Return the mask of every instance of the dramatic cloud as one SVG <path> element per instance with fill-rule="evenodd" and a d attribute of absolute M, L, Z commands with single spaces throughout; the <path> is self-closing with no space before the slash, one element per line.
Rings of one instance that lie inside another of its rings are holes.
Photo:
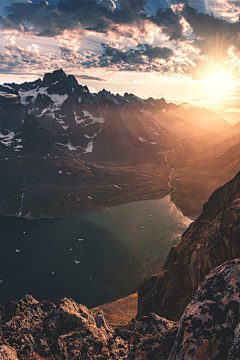
<path fill-rule="evenodd" d="M 172 50 L 166 47 L 154 47 L 148 44 L 140 45 L 135 49 L 125 50 L 125 51 L 112 46 L 108 44 L 101 44 L 105 51 L 102 57 L 106 58 L 107 55 L 109 61 L 116 64 L 122 62 L 126 64 L 138 64 L 142 63 L 142 64 L 147 62 L 146 55 L 149 61 L 156 59 L 167 59 L 174 54 Z"/>
<path fill-rule="evenodd" d="M 182 35 L 183 28 L 181 24 L 180 23 L 181 18 L 180 13 L 176 12 L 173 11 L 172 8 L 170 8 L 166 10 L 159 9 L 155 17 L 151 17 L 152 22 L 162 28 L 163 33 L 170 37 L 170 40 L 175 40 L 179 39 Z"/>
<path fill-rule="evenodd" d="M 46 2 L 40 1 L 37 3 L 30 2 L 26 3 L 16 2 L 5 8 L 5 16 L 0 19 L 2 27 L 6 29 L 16 29 L 23 32 L 28 32 L 40 36 L 54 36 L 60 34 L 66 29 L 70 30 L 82 28 L 98 32 L 106 32 L 112 29 L 113 24 L 131 24 L 135 23 L 140 25 L 143 21 L 147 19 L 143 12 L 145 1 L 131 1 L 129 0 L 119 1 L 120 8 L 114 7 L 114 3 L 110 1 L 102 1 L 98 2 L 93 0 L 84 1 L 59 1 L 56 7 Z"/>
<path fill-rule="evenodd" d="M 232 76 L 238 77 L 240 62 L 240 24 L 239 19 L 240 1 L 210 0 L 190 0 L 188 4 L 173 0 L 166 1 L 138 0 L 78 0 L 70 1 L 64 0 L 56 1 L 19 0 L 8 3 L 0 18 L 1 51 L 0 56 L 0 73 L 6 73 L 29 72 L 30 70 L 37 73 L 52 70 L 61 67 L 81 76 L 83 80 L 104 81 L 97 71 L 108 69 L 115 72 L 126 71 L 141 73 L 151 73 L 197 79 L 201 79 L 216 71 L 223 69 Z M 90 76 L 83 73 L 90 69 L 97 72 Z"/>

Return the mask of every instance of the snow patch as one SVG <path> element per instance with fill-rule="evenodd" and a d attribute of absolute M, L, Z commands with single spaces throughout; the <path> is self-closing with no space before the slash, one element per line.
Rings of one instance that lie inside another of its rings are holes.
<path fill-rule="evenodd" d="M 84 119 L 81 119 L 81 117 L 76 115 L 76 113 L 77 112 L 73 111 L 75 122 L 78 124 L 80 124 L 84 122 Z"/>
<path fill-rule="evenodd" d="M 47 89 L 47 87 L 40 87 L 42 88 L 38 88 L 31 90 L 26 91 L 22 89 L 20 89 L 18 93 L 19 93 L 20 99 L 20 103 L 26 106 L 29 103 L 25 100 L 30 96 L 34 98 L 30 101 L 32 102 L 35 102 L 38 94 L 47 95 L 52 101 L 53 102 L 52 107 L 54 109 L 61 107 L 64 102 L 68 97 L 68 95 L 66 94 L 62 95 L 56 94 L 50 94 L 46 91 Z"/>
<path fill-rule="evenodd" d="M 64 144 L 56 142 L 55 143 L 55 144 L 65 147 L 67 147 L 69 151 L 70 150 L 78 150 L 76 149 L 81 147 L 77 146 L 79 147 L 75 147 L 70 143 L 72 142 L 68 142 L 68 144 Z"/>
<path fill-rule="evenodd" d="M 85 148 L 85 153 L 89 153 L 93 151 L 93 141 L 90 141 L 87 145 L 86 150 Z"/>
<path fill-rule="evenodd" d="M 53 106 L 51 107 L 56 108 L 58 108 L 62 106 L 62 105 L 68 97 L 68 94 L 61 95 L 57 94 L 47 94 L 51 99 L 53 102 Z"/>
<path fill-rule="evenodd" d="M 84 117 L 86 117 L 90 118 L 93 122 L 94 123 L 96 122 L 101 124 L 105 122 L 105 120 L 102 116 L 98 118 L 96 117 L 88 111 L 87 110 L 83 110 Z"/>
<path fill-rule="evenodd" d="M 101 131 L 103 129 L 101 129 L 97 132 L 99 133 L 95 133 L 91 136 L 90 136 L 86 134 L 83 135 L 84 137 L 88 139 L 92 139 L 96 137 Z"/>
<path fill-rule="evenodd" d="M 0 133 L 0 141 L 3 145 L 8 146 L 10 146 L 12 143 L 13 138 L 15 137 L 15 133 L 12 131 L 8 131 L 10 132 L 6 135 L 2 135 L 4 134 Z"/>
<path fill-rule="evenodd" d="M 141 137 L 138 137 L 139 141 L 144 142 L 146 142 L 153 145 L 157 145 L 157 142 L 151 142 Z"/>
<path fill-rule="evenodd" d="M 38 94 L 44 94 L 49 95 L 46 92 L 47 87 L 41 87 L 43 88 L 38 88 L 31 90 L 26 91 L 22 89 L 19 90 L 18 93 L 20 97 L 20 103 L 26 106 L 29 103 L 25 100 L 30 96 L 32 96 L 33 97 L 32 102 L 35 102 L 36 99 Z"/>
<path fill-rule="evenodd" d="M 14 90 L 12 87 L 6 84 L 3 84 L 3 87 L 10 88 L 8 89 Z"/>
<path fill-rule="evenodd" d="M 74 147 L 71 143 L 70 141 L 67 145 L 68 149 L 72 151 L 75 150 L 76 150 L 78 149 Z"/>
<path fill-rule="evenodd" d="M 14 147 L 14 151 L 20 151 L 21 148 L 22 150 L 23 146 L 21 145 L 16 145 L 18 146 Z"/>
<path fill-rule="evenodd" d="M 43 109 L 40 115 L 37 115 L 37 117 L 41 117 L 42 116 L 49 110 L 51 110 L 51 108 L 49 105 L 47 108 Z"/>

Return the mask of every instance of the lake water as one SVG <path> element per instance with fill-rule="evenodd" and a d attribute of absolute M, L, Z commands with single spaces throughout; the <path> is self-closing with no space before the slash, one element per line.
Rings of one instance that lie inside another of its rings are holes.
<path fill-rule="evenodd" d="M 192 221 L 183 215 L 170 200 L 169 195 L 161 199 L 133 202 L 112 207 L 105 211 L 100 212 L 74 215 L 63 218 L 34 220 L 10 217 L 0 217 L 0 281 L 0 306 L 10 300 L 18 300 L 26 293 L 30 293 L 39 300 L 43 299 L 54 302 L 65 296 L 70 297 L 79 303 L 83 303 L 90 308 L 116 299 L 135 292 L 138 286 L 151 274 L 159 273 L 166 257 L 171 247 L 179 242 L 182 234 Z M 21 251 L 16 254 L 15 249 L 19 249 Z M 80 261 L 75 265 L 74 260 Z"/>

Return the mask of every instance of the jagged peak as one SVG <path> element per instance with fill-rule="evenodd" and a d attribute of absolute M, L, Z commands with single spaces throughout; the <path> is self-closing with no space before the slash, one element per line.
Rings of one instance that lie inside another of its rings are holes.
<path fill-rule="evenodd" d="M 47 86 L 51 85 L 58 81 L 66 79 L 67 77 L 66 73 L 61 69 L 57 70 L 56 70 L 51 73 L 46 73 L 44 76 L 43 80 L 42 85 Z"/>

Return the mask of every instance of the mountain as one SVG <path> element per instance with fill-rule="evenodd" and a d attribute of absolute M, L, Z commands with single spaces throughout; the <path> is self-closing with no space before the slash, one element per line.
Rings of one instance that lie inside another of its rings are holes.
<path fill-rule="evenodd" d="M 154 275 L 145 281 L 139 288 L 138 313 L 138 317 L 142 317 L 150 312 L 154 312 L 171 320 L 178 320 L 199 286 L 211 270 L 228 260 L 234 259 L 240 257 L 240 248 L 239 244 L 240 230 L 240 208 L 239 204 L 240 194 L 240 171 L 234 179 L 218 189 L 211 195 L 208 201 L 203 207 L 203 211 L 197 220 L 185 231 L 179 244 L 172 248 L 159 275 Z"/>
<path fill-rule="evenodd" d="M 2 185 L 0 191 L 0 214 L 30 217 L 39 217 L 58 216 L 91 210 L 99 210 L 111 205 L 138 199 L 157 198 L 165 195 L 174 189 L 168 184 L 173 168 L 178 170 L 183 158 L 183 144 L 189 156 L 191 140 L 202 136 L 202 140 L 210 138 L 208 132 L 212 127 L 222 134 L 222 129 L 230 126 L 219 116 L 205 109 L 183 105 L 167 104 L 164 99 L 141 99 L 133 94 L 115 95 L 104 89 L 96 94 L 90 92 L 86 86 L 79 85 L 75 77 L 67 74 L 62 70 L 57 70 L 52 73 L 45 74 L 44 78 L 21 84 L 3 84 L 0 89 L 0 180 Z M 187 183 L 184 189 L 175 184 L 181 194 L 185 194 Z M 178 197 L 176 202 L 184 208 L 184 202 Z M 172 161 L 173 165 L 168 161 L 173 154 L 177 156 Z M 205 152 L 208 142 L 202 141 Z M 224 132 L 229 135 L 231 127 Z M 193 212 L 190 206 L 186 213 Z M 237 168 L 233 163 L 233 172 Z M 207 118 L 210 125 L 206 126 Z M 234 138 L 237 145 L 237 135 Z M 193 200 L 195 194 L 191 193 Z"/>
<path fill-rule="evenodd" d="M 135 97 L 131 95 L 115 96 L 105 91 L 92 95 L 87 87 L 79 85 L 74 76 L 65 74 L 61 69 L 44 75 L 44 79 L 20 84 L 5 84 L 1 87 L 0 106 L 0 179 L 2 185 L 0 191 L 0 213 L 4 214 L 31 217 L 57 216 L 91 210 L 100 210 L 110 205 L 137 199 L 163 196 L 169 191 L 168 182 L 169 170 L 166 165 L 163 152 L 177 142 L 169 131 L 162 140 L 161 130 L 157 135 L 158 125 L 133 105 Z M 149 190 L 143 191 L 143 186 L 148 183 Z M 146 119 L 149 126 L 143 125 Z"/>
<path fill-rule="evenodd" d="M 168 113 L 176 116 L 183 120 L 184 120 L 196 126 L 203 128 L 209 132 L 215 132 L 221 130 L 225 130 L 231 127 L 229 123 L 219 115 L 203 107 L 203 108 L 185 103 L 178 106 L 173 106 L 168 109 Z"/>
<path fill-rule="evenodd" d="M 137 98 L 127 94 L 123 97 L 112 95 L 104 90 L 96 94 L 91 94 L 86 86 L 80 86 L 74 76 L 65 74 L 62 69 L 44 75 L 43 80 L 39 79 L 31 83 L 18 84 L 5 84 L 1 89 L 3 94 L 3 88 L 8 97 L 15 92 L 12 102 L 9 98 L 3 99 L 1 118 L 8 110 L 11 119 L 13 110 L 8 108 L 13 104 L 27 111 L 28 119 L 34 119 L 39 127 L 46 130 L 50 141 L 60 148 L 65 150 L 76 151 L 83 158 L 87 158 L 92 155 L 93 159 L 115 159 L 119 161 L 119 150 L 123 151 L 121 157 L 128 159 L 132 157 L 136 161 L 135 155 L 141 152 L 156 152 L 165 148 L 164 143 L 159 144 L 159 136 L 156 132 L 156 125 L 152 120 L 152 129 L 144 127 L 142 123 L 144 116 L 139 109 L 137 114 L 132 113 L 138 109 L 135 105 Z M 21 134 L 20 123 L 15 120 L 5 120 L 2 126 L 2 131 L 16 132 Z M 129 118 L 134 117 L 134 126 L 129 126 Z M 26 114 L 23 115 L 22 123 L 24 124 Z M 124 109 L 120 115 L 120 107 Z M 94 141 L 94 154 L 92 154 Z"/>
<path fill-rule="evenodd" d="M 170 166 L 174 168 L 173 180 L 171 184 L 176 187 L 176 191 L 172 195 L 172 200 L 176 203 L 180 205 L 184 213 L 193 214 L 199 214 L 205 201 L 215 189 L 221 186 L 235 176 L 240 167 L 240 123 L 239 123 L 226 130 L 219 131 L 215 133 L 202 134 L 191 137 L 187 137 L 181 140 L 181 146 L 176 151 L 169 154 L 168 159 Z"/>

